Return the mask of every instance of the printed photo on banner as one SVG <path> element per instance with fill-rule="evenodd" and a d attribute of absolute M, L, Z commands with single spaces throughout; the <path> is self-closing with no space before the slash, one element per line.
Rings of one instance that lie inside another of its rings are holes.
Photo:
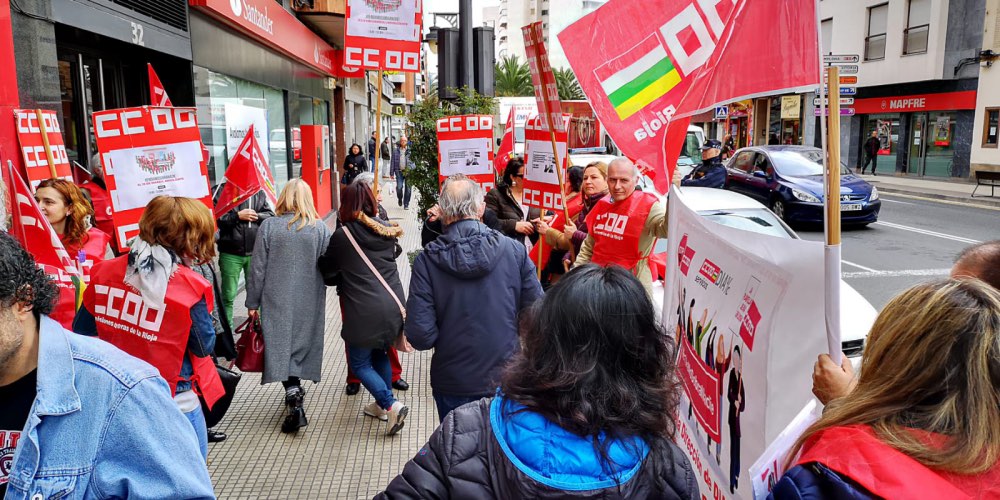
<path fill-rule="evenodd" d="M 481 185 L 487 190 L 492 189 L 495 181 L 493 168 L 494 158 L 493 146 L 494 134 L 494 117 L 490 115 L 460 115 L 441 118 L 435 123 L 438 142 L 439 181 L 442 185 L 446 177 L 457 174 L 463 174 Z"/>
<path fill-rule="evenodd" d="M 351 36 L 396 40 L 414 42 L 420 42 L 420 25 L 415 22 L 416 14 L 421 12 L 421 0 L 349 0 L 351 11 L 347 34 Z"/>
<path fill-rule="evenodd" d="M 181 143 L 165 144 L 155 146 L 115 150 L 108 153 L 105 158 L 109 163 L 119 186 L 128 186 L 128 189 L 118 189 L 112 199 L 115 212 L 145 207 L 156 196 L 163 195 L 201 198 L 209 194 L 207 185 L 201 171 L 202 152 L 200 140 Z"/>
<path fill-rule="evenodd" d="M 458 173 L 473 175 L 490 174 L 492 166 L 488 160 L 488 154 L 490 143 L 489 139 L 463 139 L 442 142 L 440 146 L 441 150 L 441 157 L 440 174 L 446 177 Z"/>

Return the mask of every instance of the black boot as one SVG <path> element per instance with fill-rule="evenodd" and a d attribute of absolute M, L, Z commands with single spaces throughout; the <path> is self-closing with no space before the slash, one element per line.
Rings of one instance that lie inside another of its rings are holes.
<path fill-rule="evenodd" d="M 285 403 L 289 410 L 289 414 L 286 417 L 280 430 L 284 433 L 295 433 L 302 427 L 308 425 L 307 419 L 304 409 L 304 392 L 299 386 L 293 386 L 286 390 Z"/>

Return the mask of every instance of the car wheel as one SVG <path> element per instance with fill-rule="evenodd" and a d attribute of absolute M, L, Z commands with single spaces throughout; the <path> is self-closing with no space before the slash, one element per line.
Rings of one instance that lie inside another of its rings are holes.
<path fill-rule="evenodd" d="M 785 205 L 783 201 L 779 199 L 777 199 L 772 202 L 771 208 L 775 215 L 780 219 L 785 220 Z"/>

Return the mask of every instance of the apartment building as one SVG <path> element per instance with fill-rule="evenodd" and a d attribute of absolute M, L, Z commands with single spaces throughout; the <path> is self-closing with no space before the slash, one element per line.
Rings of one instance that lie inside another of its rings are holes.
<path fill-rule="evenodd" d="M 496 53 L 498 59 L 508 55 L 515 55 L 525 61 L 525 52 L 521 27 L 534 22 L 541 21 L 543 26 L 543 32 L 549 54 L 550 63 L 554 68 L 570 67 L 557 37 L 558 33 L 580 18 L 604 5 L 608 0 L 501 0 L 499 10 L 496 14 Z M 491 14 L 485 8 L 484 19 L 488 19 Z"/>
<path fill-rule="evenodd" d="M 998 131 L 1000 127 L 1000 67 L 996 67 L 1000 53 L 1000 0 L 987 0 L 982 49 L 979 55 L 980 72 L 972 139 L 971 171 L 985 170 L 990 171 L 1000 171 L 1000 148 L 998 148 Z"/>

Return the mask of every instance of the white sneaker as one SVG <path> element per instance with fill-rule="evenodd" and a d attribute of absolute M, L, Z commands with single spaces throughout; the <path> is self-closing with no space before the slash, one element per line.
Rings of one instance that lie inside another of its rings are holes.
<path fill-rule="evenodd" d="M 387 419 L 389 427 L 386 435 L 393 435 L 399 432 L 405 424 L 404 420 L 408 414 L 409 410 L 408 406 L 399 401 L 395 401 L 388 413 Z"/>
<path fill-rule="evenodd" d="M 363 409 L 364 415 L 371 417 L 376 418 L 382 421 L 388 421 L 388 412 L 380 407 L 377 402 L 372 402 Z"/>

